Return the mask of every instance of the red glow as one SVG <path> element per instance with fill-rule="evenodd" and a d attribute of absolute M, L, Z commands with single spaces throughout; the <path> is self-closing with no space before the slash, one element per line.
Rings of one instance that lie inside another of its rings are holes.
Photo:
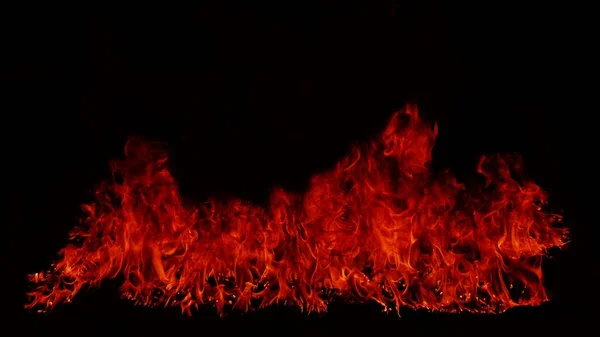
<path fill-rule="evenodd" d="M 72 243 L 60 251 L 60 258 L 50 271 L 29 276 L 36 288 L 29 293 L 31 300 L 26 307 L 46 311 L 70 299 L 86 287 L 99 286 L 101 281 L 117 277 L 123 278 L 121 294 L 141 305 L 179 306 L 187 314 L 193 306 L 212 304 L 221 313 L 231 310 L 249 310 L 277 303 L 297 306 L 309 312 L 323 312 L 332 298 L 358 302 L 377 301 L 386 311 L 403 306 L 443 311 L 500 312 L 515 306 L 538 305 L 548 299 L 543 283 L 542 260 L 548 248 L 565 246 L 567 229 L 555 227 L 561 217 L 544 211 L 547 195 L 538 185 L 520 177 L 521 161 L 518 156 L 482 156 L 476 171 L 485 179 L 481 186 L 467 189 L 448 172 L 434 176 L 428 168 L 438 126 L 431 127 L 421 120 L 415 106 L 408 106 L 394 115 L 384 132 L 369 144 L 356 148 L 330 171 L 314 176 L 305 195 L 296 195 L 280 190 L 273 192 L 269 207 L 264 209 L 239 200 L 211 200 L 193 207 L 183 203 L 174 179 L 166 166 L 167 158 L 165 153 L 137 139 L 130 139 L 125 148 L 125 159 L 111 162 L 115 179 L 103 183 L 96 189 L 96 202 L 82 206 L 87 214 L 84 225 L 71 231 Z"/>

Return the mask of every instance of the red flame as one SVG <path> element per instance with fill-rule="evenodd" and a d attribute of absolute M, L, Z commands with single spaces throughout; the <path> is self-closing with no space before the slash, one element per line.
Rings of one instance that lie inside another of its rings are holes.
<path fill-rule="evenodd" d="M 442 311 L 492 313 L 523 305 L 539 305 L 548 299 L 543 283 L 542 259 L 551 247 L 563 247 L 566 243 L 567 229 L 554 227 L 562 218 L 543 210 L 547 196 L 535 183 L 520 178 L 521 162 L 519 156 L 482 156 L 476 171 L 486 179 L 480 188 L 467 189 L 447 172 L 434 177 L 428 168 L 438 126 L 432 128 L 421 121 L 415 107 L 409 106 L 393 116 L 382 135 L 365 147 L 357 147 L 333 169 L 312 178 L 310 187 L 304 195 L 296 195 L 280 190 L 273 192 L 269 208 L 263 209 L 239 200 L 220 201 L 212 200 L 194 207 L 184 206 L 175 181 L 166 166 L 167 157 L 164 153 L 137 139 L 130 139 L 125 148 L 125 159 L 112 162 L 113 180 L 100 185 L 96 192 L 96 202 L 82 206 L 86 213 L 85 226 L 72 230 L 70 237 L 73 242 L 60 251 L 61 258 L 49 272 L 29 275 L 36 288 L 29 293 L 31 300 L 25 307 L 47 311 L 62 302 L 68 302 L 85 287 L 99 286 L 102 280 L 119 277 L 124 280 L 120 290 L 123 296 L 143 305 L 179 306 L 185 314 L 198 305 L 211 304 L 222 314 L 229 310 L 248 310 L 278 303 L 296 306 L 309 312 L 324 312 L 332 299 L 339 298 L 354 302 L 377 301 L 387 311 L 404 306 Z"/>

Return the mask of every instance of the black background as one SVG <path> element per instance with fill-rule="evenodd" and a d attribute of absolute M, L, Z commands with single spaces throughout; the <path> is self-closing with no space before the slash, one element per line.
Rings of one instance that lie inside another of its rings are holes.
<path fill-rule="evenodd" d="M 11 222 L 7 228 L 10 239 L 8 260 L 17 262 L 18 289 L 26 289 L 24 274 L 45 268 L 66 241 L 68 231 L 77 223 L 80 203 L 92 200 L 92 189 L 99 181 L 109 178 L 107 160 L 121 156 L 126 137 L 136 135 L 169 143 L 171 165 L 185 198 L 201 200 L 209 196 L 233 195 L 261 204 L 267 200 L 270 188 L 278 186 L 301 193 L 311 175 L 332 166 L 354 144 L 368 140 L 383 127 L 392 113 L 407 102 L 416 102 L 426 120 L 439 122 L 440 133 L 434 152 L 434 168 L 449 167 L 462 181 L 473 175 L 478 154 L 517 151 L 524 155 L 526 173 L 550 193 L 552 207 L 564 211 L 574 242 L 546 267 L 547 283 L 554 300 L 542 307 L 517 309 L 500 316 L 447 315 L 405 311 L 403 319 L 383 315 L 375 305 L 333 305 L 325 317 L 306 316 L 290 309 L 274 308 L 256 313 L 219 319 L 212 310 L 197 312 L 190 321 L 174 310 L 136 308 L 118 297 L 115 285 L 108 283 L 101 289 L 81 293 L 74 304 L 60 307 L 47 317 L 23 312 L 26 325 L 35 328 L 55 321 L 92 322 L 108 331 L 117 326 L 154 331 L 164 319 L 171 327 L 196 329 L 196 334 L 252 331 L 263 334 L 285 330 L 284 334 L 349 335 L 392 331 L 422 335 L 457 332 L 478 335 L 501 331 L 536 331 L 543 334 L 588 318 L 579 301 L 594 294 L 592 271 L 597 264 L 584 264 L 583 258 L 592 252 L 579 241 L 584 224 L 581 190 L 587 171 L 582 115 L 571 108 L 568 76 L 569 33 L 562 9 L 539 5 L 490 5 L 391 4 L 375 9 L 351 10 L 338 6 L 256 9 L 222 6 L 173 14 L 161 13 L 114 16 L 35 16 L 12 26 L 15 58 L 9 92 L 11 121 L 6 120 L 11 174 L 9 178 Z"/>

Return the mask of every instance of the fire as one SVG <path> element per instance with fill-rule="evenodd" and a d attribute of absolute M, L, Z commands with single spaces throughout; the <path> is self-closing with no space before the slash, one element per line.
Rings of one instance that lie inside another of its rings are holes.
<path fill-rule="evenodd" d="M 122 281 L 121 292 L 124 297 L 146 306 L 178 306 L 187 314 L 200 305 L 213 305 L 220 314 L 233 310 L 247 311 L 275 304 L 293 305 L 308 312 L 325 312 L 333 298 L 355 302 L 376 301 L 387 311 L 404 307 L 453 312 L 497 313 L 516 306 L 539 305 L 548 300 L 543 281 L 542 260 L 552 247 L 563 247 L 567 241 L 567 229 L 556 227 L 562 218 L 545 210 L 547 194 L 533 182 L 522 178 L 520 156 L 482 156 L 476 170 L 483 177 L 481 185 L 468 189 L 447 172 L 435 175 L 428 169 L 438 128 L 422 122 L 415 106 L 409 106 L 393 115 L 384 132 L 369 144 L 355 148 L 331 170 L 313 177 L 308 190 L 303 196 L 275 190 L 268 208 L 262 208 L 240 200 L 210 200 L 192 207 L 183 201 L 174 178 L 167 168 L 167 155 L 162 151 L 138 139 L 130 139 L 125 148 L 125 159 L 112 161 L 113 179 L 98 185 L 95 203 L 83 205 L 86 215 L 83 226 L 70 232 L 71 243 L 60 251 L 60 257 L 51 270 L 30 275 L 30 282 L 35 285 L 26 308 L 47 311 L 62 302 L 68 302 L 84 288 L 98 286 L 103 280 L 116 278 Z"/>

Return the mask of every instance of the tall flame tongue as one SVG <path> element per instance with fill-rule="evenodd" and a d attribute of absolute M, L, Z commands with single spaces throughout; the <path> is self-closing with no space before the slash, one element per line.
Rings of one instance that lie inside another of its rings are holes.
<path fill-rule="evenodd" d="M 562 219 L 543 210 L 547 195 L 535 184 L 519 177 L 521 163 L 519 157 L 483 156 L 476 170 L 486 179 L 482 187 L 468 190 L 447 172 L 433 179 L 428 167 L 437 131 L 421 121 L 415 107 L 408 106 L 394 115 L 384 132 L 369 145 L 356 148 L 332 170 L 312 177 L 311 186 L 304 195 L 295 195 L 279 190 L 273 192 L 269 208 L 263 209 L 239 200 L 210 201 L 195 207 L 184 206 L 173 177 L 166 167 L 167 157 L 164 153 L 136 139 L 130 139 L 125 148 L 125 160 L 111 162 L 115 179 L 100 185 L 96 192 L 96 203 L 82 206 L 87 214 L 84 227 L 73 230 L 70 236 L 73 242 L 60 251 L 61 258 L 49 272 L 29 275 L 36 288 L 29 293 L 31 300 L 25 308 L 51 309 L 60 302 L 69 301 L 85 286 L 98 286 L 102 280 L 118 277 L 124 279 L 121 289 L 123 296 L 143 305 L 179 306 L 188 315 L 192 306 L 212 303 L 221 315 L 231 309 L 248 310 L 278 303 L 296 306 L 309 312 L 324 312 L 333 297 L 358 302 L 371 300 L 380 303 L 386 311 L 403 306 L 443 311 L 500 312 L 515 306 L 540 304 L 548 299 L 544 288 L 541 263 L 549 248 L 565 246 L 567 229 L 552 227 Z"/>

